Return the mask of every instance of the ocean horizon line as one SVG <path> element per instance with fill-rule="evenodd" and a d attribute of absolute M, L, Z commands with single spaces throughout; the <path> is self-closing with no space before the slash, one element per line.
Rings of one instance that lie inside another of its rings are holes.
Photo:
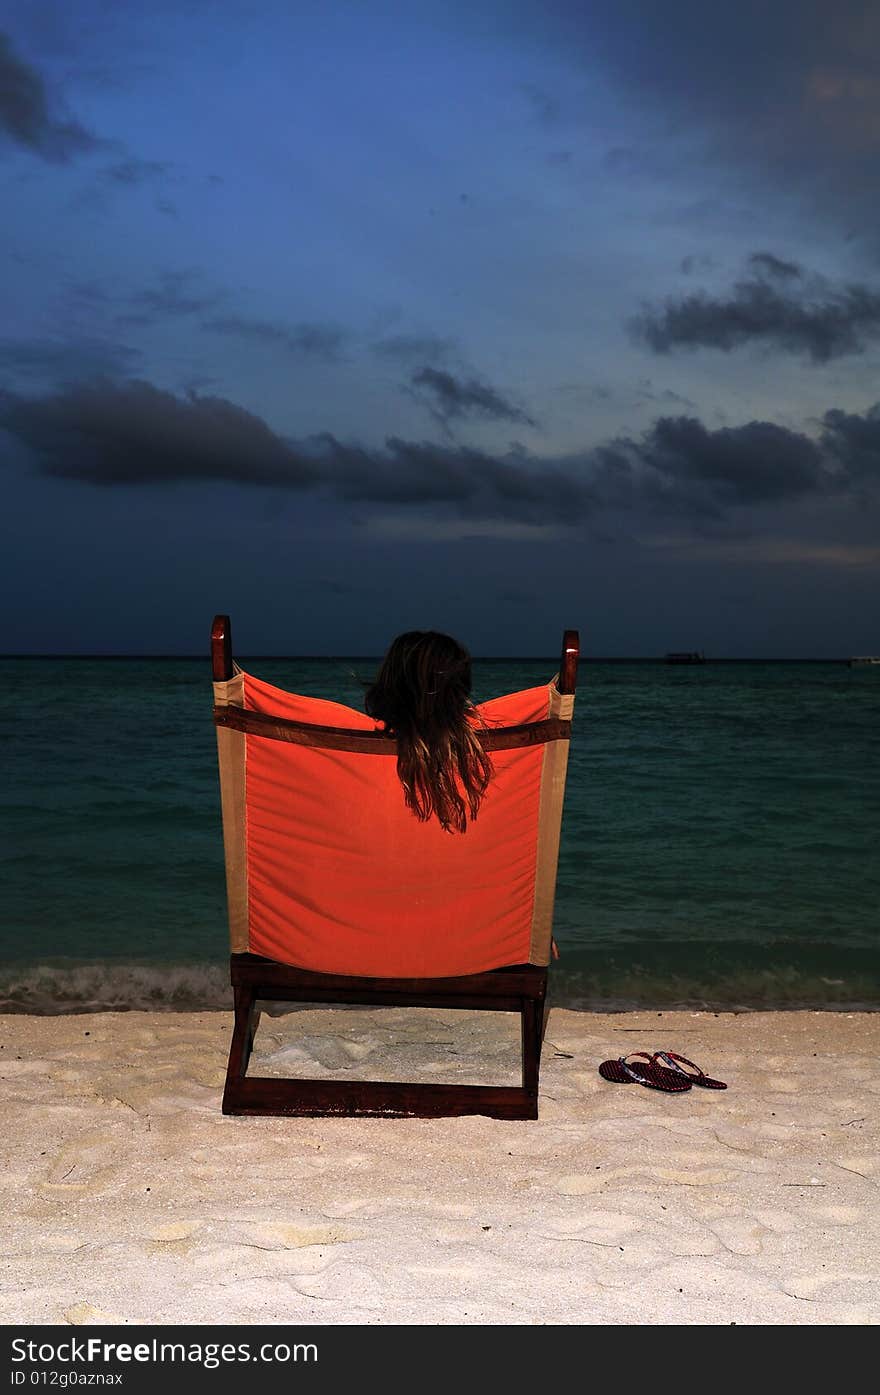
<path fill-rule="evenodd" d="M 68 660 L 99 661 L 187 662 L 199 661 L 211 662 L 208 653 L 167 653 L 25 652 L 0 653 L 0 660 L 31 660 L 54 661 Z M 855 656 L 706 656 L 692 663 L 675 665 L 683 667 L 698 667 L 715 664 L 849 664 Z M 266 653 L 240 654 L 236 658 L 248 662 L 304 662 L 353 660 L 381 662 L 382 654 L 357 654 L 340 651 L 326 654 L 304 653 L 300 654 Z M 635 655 L 596 655 L 580 653 L 580 662 L 584 664 L 670 664 L 667 654 Z M 490 655 L 472 654 L 473 661 L 479 663 L 555 662 L 556 656 L 546 654 Z"/>

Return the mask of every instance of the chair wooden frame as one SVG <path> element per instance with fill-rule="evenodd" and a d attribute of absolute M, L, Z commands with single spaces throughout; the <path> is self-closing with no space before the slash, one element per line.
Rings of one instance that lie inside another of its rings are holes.
<path fill-rule="evenodd" d="M 246 953 L 232 953 L 229 963 L 234 999 L 234 1024 L 222 1104 L 224 1114 L 288 1116 L 445 1117 L 476 1114 L 502 1119 L 537 1119 L 539 1071 L 546 1010 L 547 966 L 524 964 L 482 973 L 443 978 L 370 978 L 318 973 Z M 519 1013 L 521 1021 L 521 1086 L 440 1083 L 284 1078 L 247 1076 L 247 1071 L 259 1018 L 258 1001 L 276 1001 L 503 1011 Z M 213 680 L 228 681 L 233 675 L 230 617 L 216 616 L 211 641 Z M 564 632 L 558 686 L 560 693 L 575 693 L 580 642 L 576 630 Z"/>

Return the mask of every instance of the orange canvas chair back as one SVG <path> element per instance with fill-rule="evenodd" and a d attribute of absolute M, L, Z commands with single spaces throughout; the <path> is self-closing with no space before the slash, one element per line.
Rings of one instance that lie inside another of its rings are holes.
<path fill-rule="evenodd" d="M 341 704 L 286 692 L 228 663 L 227 678 L 215 649 L 214 683 L 232 953 L 254 955 L 321 974 L 420 979 L 476 974 L 510 965 L 546 965 L 549 958 L 561 817 L 574 695 L 559 680 L 482 703 L 474 717 L 495 771 L 477 818 L 463 834 L 445 832 L 436 820 L 420 823 L 406 806 L 396 767 L 396 745 L 371 718 Z"/>

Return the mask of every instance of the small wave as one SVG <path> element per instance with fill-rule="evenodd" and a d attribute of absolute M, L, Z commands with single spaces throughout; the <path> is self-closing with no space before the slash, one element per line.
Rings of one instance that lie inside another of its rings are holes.
<path fill-rule="evenodd" d="M 797 1009 L 863 1011 L 880 1011 L 880 980 L 876 973 L 853 968 L 832 974 L 814 966 L 808 969 L 783 963 L 763 967 L 728 964 L 724 969 L 706 964 L 698 966 L 641 963 L 637 962 L 557 968 L 550 975 L 550 1000 L 555 1006 L 606 1012 L 650 1008 L 681 1008 L 735 1012 Z M 228 965 L 215 963 L 161 964 L 163 963 L 82 962 L 7 965 L 0 969 L 0 1013 L 23 1013 L 42 1016 L 110 1011 L 187 1011 L 232 1010 Z"/>
<path fill-rule="evenodd" d="M 4 966 L 0 972 L 0 1012 L 42 1015 L 133 1010 L 199 1011 L 231 1008 L 231 997 L 228 966 L 195 963 L 181 965 L 96 962 L 65 965 L 34 965 Z"/>
<path fill-rule="evenodd" d="M 719 971 L 705 965 L 693 971 L 635 964 L 629 970 L 618 965 L 608 971 L 580 969 L 550 976 L 550 1001 L 561 1007 L 600 1011 L 620 1011 L 649 1008 L 686 1009 L 742 1012 L 775 1010 L 880 1011 L 880 980 L 876 974 L 852 971 L 836 976 L 783 964 L 761 968 L 742 966 Z"/>

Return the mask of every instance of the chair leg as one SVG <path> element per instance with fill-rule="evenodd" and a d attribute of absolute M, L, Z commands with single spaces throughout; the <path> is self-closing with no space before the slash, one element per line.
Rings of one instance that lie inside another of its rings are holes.
<path fill-rule="evenodd" d="M 539 1070 L 543 1016 L 543 1003 L 531 998 L 523 998 L 521 1010 L 522 1032 L 522 1083 L 524 1091 L 538 1098 Z"/>
<path fill-rule="evenodd" d="M 256 1008 L 256 997 L 251 987 L 235 987 L 233 991 L 234 997 L 234 1026 L 229 1056 L 222 1108 L 224 1113 L 233 1112 L 235 1089 L 245 1077 L 260 1016 Z"/>
<path fill-rule="evenodd" d="M 539 1063 L 548 1024 L 550 1012 L 550 1004 L 546 996 L 540 1005 L 539 1022 L 538 1053 Z"/>

